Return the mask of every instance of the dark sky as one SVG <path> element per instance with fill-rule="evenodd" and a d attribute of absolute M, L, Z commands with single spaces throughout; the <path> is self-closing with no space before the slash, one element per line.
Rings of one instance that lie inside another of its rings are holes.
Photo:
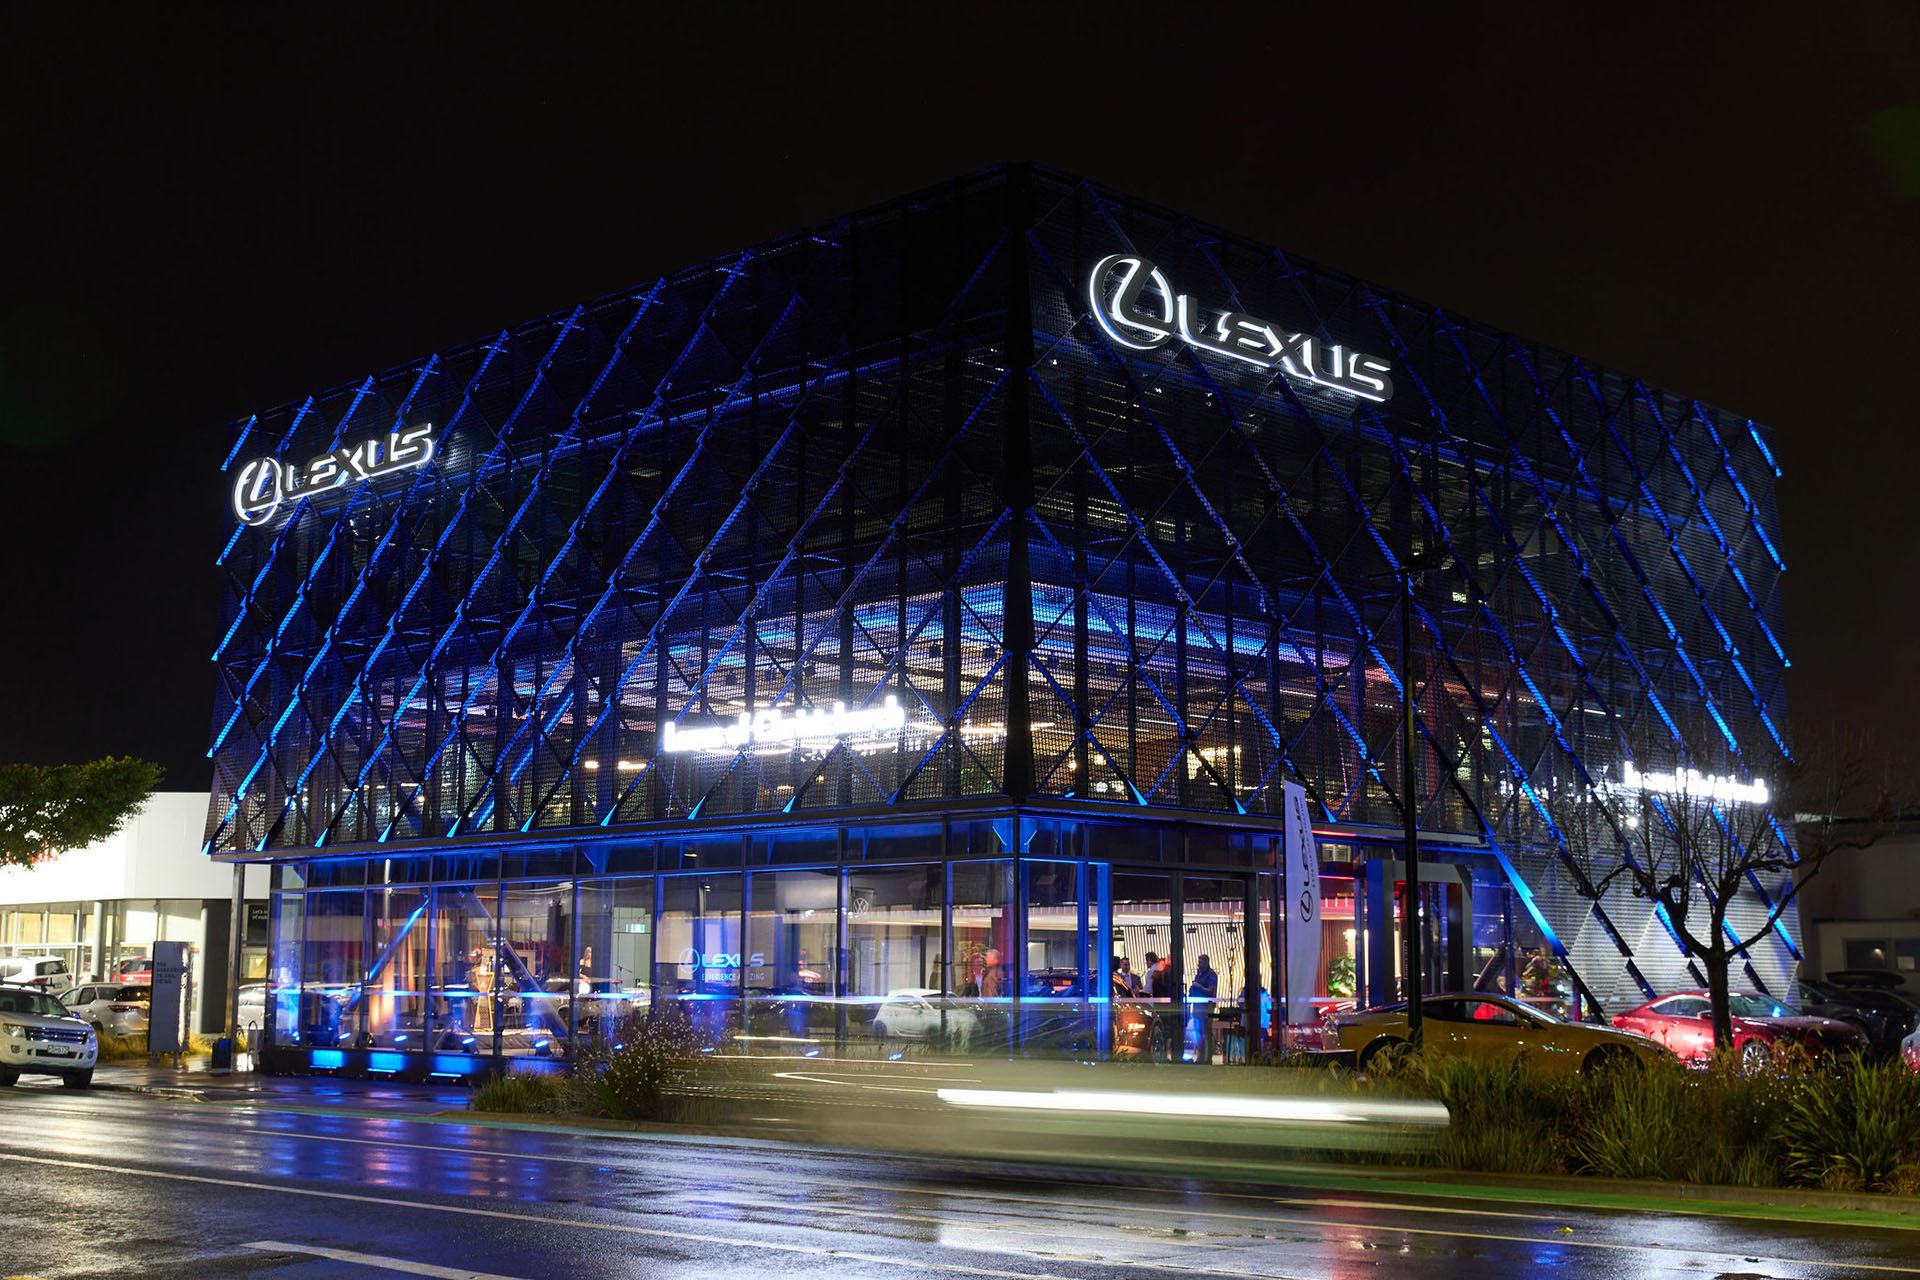
<path fill-rule="evenodd" d="M 2 761 L 135 753 L 164 763 L 172 787 L 204 786 L 217 604 L 215 554 L 231 519 L 218 469 L 230 419 L 857 207 L 1004 159 L 1038 159 L 1774 425 L 1782 463 L 1792 715 L 1799 728 L 1856 721 L 1892 740 L 1920 714 L 1920 505 L 1914 495 L 1920 228 L 1920 5 L 1680 6 L 1637 24 L 1588 7 L 1276 7 L 1067 5 L 1037 24 L 1037 6 L 926 5 L 914 26 L 875 21 L 890 8 L 699 6 L 668 18 L 460 6 L 376 19 L 380 7 L 201 10 L 175 20 L 153 9 L 10 5 L 0 12 L 0 512 L 6 538 Z"/>

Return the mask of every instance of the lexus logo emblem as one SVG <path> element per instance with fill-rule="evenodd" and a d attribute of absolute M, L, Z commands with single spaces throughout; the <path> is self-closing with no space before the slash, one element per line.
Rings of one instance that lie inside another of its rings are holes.
<path fill-rule="evenodd" d="M 1091 315 L 1102 332 L 1115 344 L 1134 351 L 1151 351 L 1176 338 L 1193 349 L 1266 370 L 1277 370 L 1291 381 L 1316 386 L 1375 403 L 1386 402 L 1393 394 L 1389 363 L 1338 344 L 1325 343 L 1312 334 L 1288 331 L 1258 317 L 1230 310 L 1209 313 L 1190 295 L 1176 292 L 1164 272 L 1150 260 L 1136 254 L 1111 254 L 1101 259 L 1089 274 L 1087 290 Z"/>
<path fill-rule="evenodd" d="M 356 482 L 425 467 L 436 456 L 438 443 L 432 423 L 396 429 L 383 437 L 376 437 L 334 449 L 293 467 L 271 457 L 256 457 L 239 467 L 230 495 L 234 515 L 245 526 L 260 526 L 271 520 L 287 500 L 300 498 Z"/>
<path fill-rule="evenodd" d="M 275 458 L 261 457 L 249 461 L 240 468 L 232 490 L 232 506 L 237 517 L 244 525 L 255 526 L 266 523 L 277 511 L 281 503 L 281 465 Z"/>

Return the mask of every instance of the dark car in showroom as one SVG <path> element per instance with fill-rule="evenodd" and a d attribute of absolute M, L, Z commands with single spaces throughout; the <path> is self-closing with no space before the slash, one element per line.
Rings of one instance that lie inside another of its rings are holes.
<path fill-rule="evenodd" d="M 1899 993 L 1901 979 L 1898 973 L 1872 970 L 1846 970 L 1829 973 L 1824 979 L 1801 978 L 1798 1005 L 1803 1013 L 1846 1021 L 1862 1028 L 1876 1056 L 1892 1056 L 1898 1052 L 1904 1038 L 1920 1024 L 1920 1010 Z"/>
<path fill-rule="evenodd" d="M 1773 1062 L 1778 1051 L 1794 1045 L 1815 1056 L 1868 1051 L 1867 1035 L 1851 1022 L 1807 1015 L 1770 996 L 1740 991 L 1728 997 L 1734 1041 L 1731 1049 L 1743 1070 L 1758 1070 Z M 1676 992 L 1660 997 L 1610 1019 L 1614 1027 L 1643 1034 L 1663 1044 L 1685 1063 L 1705 1066 L 1716 1054 L 1709 993 L 1702 990 Z"/>

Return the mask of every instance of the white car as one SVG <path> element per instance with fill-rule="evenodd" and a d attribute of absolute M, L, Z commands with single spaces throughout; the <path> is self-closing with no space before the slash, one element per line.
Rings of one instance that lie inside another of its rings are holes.
<path fill-rule="evenodd" d="M 88 1022 L 99 1037 L 147 1035 L 153 990 L 149 985 L 113 983 L 84 984 L 73 989 L 62 998 L 62 1002 L 73 1015 Z"/>
<path fill-rule="evenodd" d="M 876 1040 L 895 1039 L 937 1042 L 943 1040 L 963 1049 L 970 1042 L 979 1026 L 977 1015 L 970 1009 L 954 1004 L 938 990 L 925 988 L 891 990 L 873 1018 L 870 1031 Z"/>
<path fill-rule="evenodd" d="M 0 984 L 13 984 L 35 987 L 56 996 L 62 995 L 76 984 L 65 959 L 57 956 L 43 954 L 0 958 Z"/>
<path fill-rule="evenodd" d="M 23 1073 L 57 1075 L 67 1087 L 86 1088 L 91 1082 L 98 1051 L 97 1036 L 89 1025 L 73 1015 L 53 996 L 32 987 L 0 984 L 0 1087 L 12 1087 Z"/>
<path fill-rule="evenodd" d="M 248 1036 L 250 1027 L 264 1032 L 266 1021 L 266 988 L 264 983 L 254 983 L 241 986 L 238 993 L 237 1014 L 239 1031 Z"/>

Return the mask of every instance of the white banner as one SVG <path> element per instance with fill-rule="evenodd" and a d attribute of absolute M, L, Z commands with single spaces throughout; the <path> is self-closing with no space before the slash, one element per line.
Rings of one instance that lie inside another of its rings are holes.
<path fill-rule="evenodd" d="M 1285 901 L 1286 1011 L 1289 1024 L 1311 1024 L 1319 1020 L 1313 1001 L 1320 980 L 1322 934 L 1320 877 L 1317 848 L 1311 826 L 1307 799 L 1302 785 L 1284 781 L 1285 827 L 1283 893 Z"/>

